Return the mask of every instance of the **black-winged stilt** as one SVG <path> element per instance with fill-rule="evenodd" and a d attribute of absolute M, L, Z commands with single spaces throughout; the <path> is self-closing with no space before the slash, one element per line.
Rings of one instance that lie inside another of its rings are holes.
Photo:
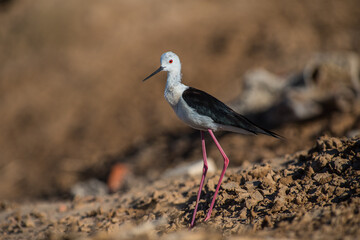
<path fill-rule="evenodd" d="M 181 83 L 182 76 L 181 71 L 181 65 L 179 57 L 174 52 L 167 52 L 161 55 L 161 65 L 158 69 L 143 80 L 144 81 L 162 71 L 168 71 L 166 87 L 164 95 L 166 100 L 171 106 L 179 118 L 191 127 L 200 130 L 204 165 L 203 166 L 203 172 L 197 196 L 196 204 L 190 227 L 194 226 L 198 205 L 205 177 L 208 169 L 205 144 L 204 136 L 204 132 L 208 131 L 224 159 L 224 164 L 210 208 L 204 221 L 209 219 L 224 175 L 229 163 L 229 160 L 216 138 L 213 131 L 221 130 L 245 134 L 263 134 L 279 138 L 280 136 L 270 131 L 258 126 L 243 116 L 237 113 L 216 98 L 202 91 L 185 85 Z"/>

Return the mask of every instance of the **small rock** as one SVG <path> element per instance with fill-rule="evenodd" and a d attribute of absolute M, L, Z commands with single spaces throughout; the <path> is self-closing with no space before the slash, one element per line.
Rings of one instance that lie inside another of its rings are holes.
<path fill-rule="evenodd" d="M 224 183 L 220 186 L 225 190 L 230 191 L 240 192 L 241 191 L 241 187 L 240 189 L 239 183 L 233 182 L 226 182 L 228 183 Z"/>
<path fill-rule="evenodd" d="M 245 201 L 245 205 L 248 210 L 254 209 L 253 208 L 257 203 L 258 201 L 252 198 L 247 198 Z"/>
<path fill-rule="evenodd" d="M 244 183 L 246 189 L 250 192 L 253 192 L 255 188 L 259 186 L 261 183 L 260 181 L 247 181 L 246 183 L 245 181 L 245 185 Z"/>
<path fill-rule="evenodd" d="M 335 192 L 334 190 L 334 194 L 337 196 L 340 196 L 344 193 L 346 189 L 341 187 L 336 187 Z"/>
<path fill-rule="evenodd" d="M 312 165 L 313 169 L 317 172 L 324 168 L 327 165 L 331 158 L 331 156 L 327 154 L 323 155 L 317 156 L 314 158 L 314 161 Z"/>
<path fill-rule="evenodd" d="M 77 183 L 71 188 L 71 192 L 74 197 L 96 196 L 102 196 L 107 195 L 108 191 L 107 185 L 103 182 L 100 181 L 96 179 L 91 179 L 86 181 Z"/>
<path fill-rule="evenodd" d="M 270 173 L 268 173 L 262 180 L 262 184 L 264 187 L 265 188 L 269 188 L 273 189 L 275 188 L 275 184 L 276 184 L 272 177 Z"/>
<path fill-rule="evenodd" d="M 327 173 L 317 173 L 313 178 L 313 179 L 321 184 L 324 184 L 331 181 L 332 179 L 332 178 L 331 174 Z"/>
<path fill-rule="evenodd" d="M 238 193 L 238 198 L 240 199 L 244 199 L 249 197 L 250 196 L 249 192 L 244 189 L 240 188 L 239 192 Z"/>
<path fill-rule="evenodd" d="M 251 193 L 251 198 L 257 201 L 258 202 L 263 200 L 264 199 L 262 195 L 259 191 L 255 191 L 252 195 Z"/>
<path fill-rule="evenodd" d="M 270 172 L 271 168 L 269 164 L 264 164 L 266 165 L 262 165 L 260 166 L 258 165 L 253 168 L 254 169 L 249 172 L 250 176 L 251 174 L 254 178 L 258 178 L 257 179 L 265 176 Z"/>
<path fill-rule="evenodd" d="M 58 208 L 58 212 L 62 212 L 60 213 L 66 212 L 68 208 L 67 207 L 65 204 L 61 204 Z"/>
<path fill-rule="evenodd" d="M 339 157 L 336 157 L 331 163 L 331 165 L 334 171 L 339 175 L 341 175 L 346 168 L 346 166 L 348 162 L 346 159 L 343 159 Z"/>
<path fill-rule="evenodd" d="M 276 182 L 282 177 L 278 174 L 275 174 L 272 176 L 274 181 Z"/>
<path fill-rule="evenodd" d="M 24 226 L 27 227 L 31 228 L 35 227 L 35 223 L 31 218 L 27 218 L 24 222 Z"/>
<path fill-rule="evenodd" d="M 285 184 L 283 185 L 289 186 L 293 181 L 293 180 L 292 176 L 288 176 L 280 178 L 280 183 Z"/>
<path fill-rule="evenodd" d="M 296 196 L 295 201 L 295 203 L 299 205 L 303 205 L 306 201 L 308 199 L 301 197 L 303 196 L 300 195 Z"/>
<path fill-rule="evenodd" d="M 305 170 L 305 172 L 306 176 L 310 178 L 310 176 L 311 178 L 314 173 L 315 173 L 312 167 L 311 166 L 307 166 Z"/>
<path fill-rule="evenodd" d="M 332 185 L 336 186 L 340 186 L 346 182 L 346 180 L 342 177 L 335 175 L 332 180 L 332 182 L 331 180 Z"/>
<path fill-rule="evenodd" d="M 36 218 L 40 219 L 44 219 L 47 218 L 47 214 L 45 212 L 41 212 L 36 211 L 32 212 L 32 215 Z"/>
<path fill-rule="evenodd" d="M 210 191 L 215 191 L 215 187 L 217 183 L 217 179 L 213 178 L 210 178 L 207 182 L 207 186 Z"/>
<path fill-rule="evenodd" d="M 240 216 L 239 214 L 240 219 L 246 219 L 247 217 L 247 208 L 243 208 L 240 212 Z"/>
<path fill-rule="evenodd" d="M 287 186 L 280 183 L 279 182 L 278 189 L 278 196 L 283 197 L 285 197 L 287 194 L 288 187 Z"/>
<path fill-rule="evenodd" d="M 335 190 L 335 186 L 329 185 L 327 189 L 327 190 L 329 194 L 333 194 Z"/>
<path fill-rule="evenodd" d="M 289 168 L 285 168 L 283 171 L 284 176 L 288 176 L 292 174 L 293 172 L 294 171 L 289 169 L 293 166 L 289 166 Z"/>
<path fill-rule="evenodd" d="M 91 230 L 91 228 L 89 226 L 85 225 L 80 227 L 79 226 L 79 231 L 84 232 L 90 232 Z"/>
<path fill-rule="evenodd" d="M 123 186 L 126 175 L 128 175 L 129 171 L 129 169 L 126 164 L 125 164 L 118 163 L 111 167 L 110 173 L 108 177 L 107 184 L 108 187 L 111 192 L 114 192 L 118 190 Z"/>
<path fill-rule="evenodd" d="M 331 138 L 332 142 L 332 145 L 336 147 L 335 148 L 339 149 L 339 147 L 340 149 L 343 145 L 342 141 L 338 138 Z"/>
<path fill-rule="evenodd" d="M 272 208 L 272 212 L 278 212 L 282 210 L 284 207 L 285 209 L 285 201 L 284 199 L 280 197 L 281 198 L 276 198 L 274 202 L 274 204 Z"/>

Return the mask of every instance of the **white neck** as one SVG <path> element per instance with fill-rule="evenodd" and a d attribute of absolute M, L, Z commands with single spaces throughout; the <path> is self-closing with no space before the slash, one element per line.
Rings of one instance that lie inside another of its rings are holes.
<path fill-rule="evenodd" d="M 181 71 L 169 71 L 167 75 L 167 78 L 166 89 L 175 87 L 181 83 Z"/>
<path fill-rule="evenodd" d="M 181 83 L 181 72 L 179 71 L 169 71 L 167 77 L 167 81 L 165 90 L 164 94 L 165 98 L 169 103 L 172 107 L 175 107 L 179 100 L 184 90 L 188 88 L 188 87 Z"/>

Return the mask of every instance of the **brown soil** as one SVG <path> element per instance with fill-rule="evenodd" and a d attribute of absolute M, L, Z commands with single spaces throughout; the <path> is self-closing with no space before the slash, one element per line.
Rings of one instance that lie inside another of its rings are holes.
<path fill-rule="evenodd" d="M 360 120 L 360 105 L 358 99 L 343 109 L 331 109 L 321 116 L 298 122 L 287 122 L 272 130 L 287 138 L 283 141 L 263 136 L 243 136 L 235 134 L 217 133 L 220 142 L 230 159 L 230 166 L 218 197 L 211 219 L 206 223 L 202 223 L 220 173 L 209 174 L 203 193 L 195 229 L 187 230 L 193 209 L 200 176 L 164 177 L 164 171 L 175 168 L 182 163 L 201 159 L 200 137 L 198 132 L 188 128 L 178 120 L 163 98 L 164 76 L 159 76 L 144 83 L 140 81 L 158 67 L 160 54 L 168 50 L 176 52 L 181 57 L 185 83 L 204 90 L 226 102 L 236 102 L 241 93 L 243 76 L 249 70 L 260 67 L 285 78 L 301 72 L 314 53 L 351 51 L 359 55 L 360 23 L 360 1 L 231 1 L 224 3 L 213 1 L 169 1 L 165 4 L 160 0 L 150 2 L 112 0 L 101 2 L 93 0 L 81 1 L 22 1 L 0 1 L 0 175 L 0 234 L 3 239 L 57 238 L 76 239 L 80 237 L 99 239 L 196 239 L 243 238 L 356 239 L 360 230 L 359 202 L 359 138 Z M 71 192 L 75 184 L 94 178 L 105 184 L 113 165 L 119 163 L 127 167 L 124 183 L 118 192 L 95 197 L 72 197 Z M 222 167 L 221 156 L 207 135 L 208 156 L 214 158 L 218 168 Z M 326 75 L 322 78 L 336 82 L 338 75 Z M 255 119 L 260 123 L 266 119 Z"/>
<path fill-rule="evenodd" d="M 218 174 L 210 176 L 203 192 L 197 216 L 197 223 L 195 228 L 187 232 L 195 203 L 198 178 L 184 176 L 179 178 L 164 178 L 149 184 L 134 187 L 126 194 L 115 194 L 110 196 L 79 198 L 69 201 L 50 203 L 45 202 L 32 204 L 3 204 L 1 215 L 1 232 L 6 239 L 38 238 L 57 238 L 75 239 L 90 235 L 89 239 L 156 239 L 160 236 L 164 239 L 173 239 L 190 238 L 194 232 L 206 236 L 209 232 L 220 233 L 227 238 L 231 236 L 248 236 L 254 238 L 272 237 L 277 238 L 322 239 L 333 239 L 356 238 L 360 233 L 360 138 L 341 138 L 321 137 L 313 148 L 278 159 L 246 168 L 233 168 L 228 171 L 217 200 L 216 206 L 209 221 L 205 223 L 201 222 L 205 216 L 218 179 Z"/>

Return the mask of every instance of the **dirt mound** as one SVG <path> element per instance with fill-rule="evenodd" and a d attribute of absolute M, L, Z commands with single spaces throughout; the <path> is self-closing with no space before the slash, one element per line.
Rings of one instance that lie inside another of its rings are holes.
<path fill-rule="evenodd" d="M 178 160 L 192 161 L 201 156 L 193 148 L 192 141 L 177 141 L 182 134 L 192 139 L 190 130 L 179 121 L 163 98 L 164 84 L 164 75 L 145 83 L 140 81 L 158 67 L 160 54 L 171 49 L 181 57 L 185 83 L 208 92 L 225 102 L 235 99 L 240 94 L 244 73 L 257 66 L 282 76 L 291 75 L 301 70 L 314 53 L 332 51 L 354 51 L 359 53 L 359 1 L 311 1 L 232 1 L 222 2 L 203 0 L 195 2 L 189 1 L 169 1 L 165 4 L 160 0 L 150 2 L 121 0 L 102 1 L 90 0 L 69 1 L 27 0 L 18 1 L 13 0 L 4 7 L 4 1 L 0 1 L 0 116 L 0 199 L 29 199 L 59 196 L 68 192 L 71 186 L 85 177 L 81 174 L 89 169 L 99 170 L 99 162 L 108 163 L 109 157 L 122 161 L 130 158 L 128 152 L 145 142 L 167 137 L 166 145 L 156 146 L 167 151 L 162 155 L 155 154 L 143 166 L 156 165 L 167 166 Z M 232 166 L 239 165 L 243 158 L 251 162 L 263 158 L 309 148 L 315 139 L 326 131 L 322 131 L 308 138 L 304 137 L 286 152 L 286 146 L 281 149 L 265 140 L 234 140 L 227 136 L 224 145 L 235 145 L 232 155 Z M 253 144 L 261 148 L 263 155 L 248 151 L 247 145 Z M 178 152 L 178 144 L 189 148 L 188 153 Z M 290 131 L 282 134 L 287 137 L 294 134 Z M 324 122 L 317 124 L 316 129 L 321 129 Z M 339 132 L 337 136 L 344 136 L 346 132 Z M 86 177 L 93 177 L 92 172 L 88 172 Z M 194 138 L 198 144 L 198 132 Z M 142 156 L 148 155 L 145 151 Z"/>
<path fill-rule="evenodd" d="M 130 238 L 147 239 L 158 239 L 160 235 L 163 239 L 204 236 L 211 232 L 211 236 L 235 236 L 264 238 L 268 236 L 307 239 L 337 239 L 342 238 L 355 239 L 360 233 L 360 138 L 335 138 L 326 136 L 318 139 L 315 146 L 307 151 L 298 152 L 280 159 L 269 160 L 243 170 L 232 168 L 227 172 L 225 181 L 221 187 L 211 219 L 206 223 L 201 222 L 205 216 L 215 189 L 218 174 L 211 175 L 203 190 L 195 228 L 189 232 L 187 230 L 195 204 L 199 178 L 185 176 L 178 178 L 170 178 L 162 179 L 147 185 L 135 186 L 126 194 L 118 194 L 102 197 L 77 198 L 70 202 L 38 203 L 31 205 L 14 205 L 3 203 L 0 215 L 1 223 L 0 233 L 7 239 L 31 238 L 42 238 L 66 236 L 71 239 L 87 236 L 96 239 Z"/>

